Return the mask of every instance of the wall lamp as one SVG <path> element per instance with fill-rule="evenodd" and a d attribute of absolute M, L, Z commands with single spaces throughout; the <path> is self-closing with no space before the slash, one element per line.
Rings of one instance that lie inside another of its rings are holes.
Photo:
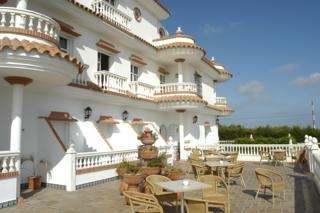
<path fill-rule="evenodd" d="M 197 123 L 198 119 L 198 116 L 194 115 L 196 116 L 193 116 L 193 122 L 194 124 Z"/>
<path fill-rule="evenodd" d="M 91 117 L 92 113 L 92 109 L 90 107 L 86 107 L 84 110 L 84 119 L 87 120 Z"/>
<path fill-rule="evenodd" d="M 126 110 L 122 112 L 122 120 L 125 121 L 128 119 L 129 115 L 128 110 L 127 112 Z"/>

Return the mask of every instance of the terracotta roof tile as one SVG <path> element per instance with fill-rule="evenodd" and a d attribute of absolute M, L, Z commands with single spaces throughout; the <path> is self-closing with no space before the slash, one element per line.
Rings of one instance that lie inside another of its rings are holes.
<path fill-rule="evenodd" d="M 219 105 L 220 106 L 208 104 L 207 105 L 206 107 L 212 109 L 222 112 L 234 112 L 234 110 L 227 106 L 223 106 Z"/>
<path fill-rule="evenodd" d="M 219 69 L 214 66 L 215 64 L 218 65 L 220 64 L 213 63 L 210 59 L 206 58 L 208 57 L 203 57 L 202 60 L 211 67 L 218 71 L 219 74 L 223 75 L 227 75 L 231 77 L 233 76 L 232 73 L 226 70 Z"/>
<path fill-rule="evenodd" d="M 83 64 L 78 60 L 70 55 L 59 50 L 57 47 L 38 43 L 38 42 L 23 40 L 21 41 L 17 39 L 10 39 L 6 37 L 2 39 L 0 39 L 0 51 L 1 51 L 7 48 L 14 50 L 23 49 L 28 52 L 35 51 L 39 52 L 41 54 L 46 54 L 52 57 L 58 57 L 66 60 L 71 63 L 79 67 L 79 72 L 82 72 L 83 68 Z"/>
<path fill-rule="evenodd" d="M 198 49 L 204 52 L 205 54 L 205 52 L 204 48 L 201 47 L 197 45 L 190 43 L 181 42 L 177 42 L 175 43 L 167 44 L 158 46 L 158 49 L 162 50 L 163 49 L 178 48 L 191 48 Z"/>

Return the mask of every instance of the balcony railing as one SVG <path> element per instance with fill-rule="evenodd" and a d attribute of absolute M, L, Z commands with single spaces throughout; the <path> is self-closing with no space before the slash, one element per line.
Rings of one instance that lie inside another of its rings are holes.
<path fill-rule="evenodd" d="M 227 105 L 227 98 L 225 97 L 216 97 L 216 105 Z"/>
<path fill-rule="evenodd" d="M 130 82 L 129 84 L 130 92 L 137 96 L 138 97 L 149 99 L 153 99 L 154 97 L 154 88 L 153 86 L 140 82 L 136 81 L 134 82 Z"/>
<path fill-rule="evenodd" d="M 92 7 L 94 11 L 103 15 L 103 17 L 115 23 L 120 25 L 123 28 L 127 30 L 130 30 L 130 28 L 129 24 L 131 20 L 131 19 L 129 16 L 115 8 L 114 6 L 103 0 L 94 0 L 92 4 Z"/>
<path fill-rule="evenodd" d="M 51 39 L 58 43 L 58 39 L 59 41 L 60 28 L 59 24 L 49 17 L 39 13 L 33 11 L 27 10 L 18 9 L 9 7 L 0 7 L 0 25 L 1 31 L 12 32 L 17 32 L 20 34 L 25 34 L 49 40 Z M 22 30 L 13 30 L 18 28 Z"/>
<path fill-rule="evenodd" d="M 109 91 L 124 94 L 126 94 L 127 88 L 127 78 L 111 73 L 108 71 L 99 71 L 94 74 L 96 81 L 96 82 L 100 88 L 101 88 L 105 91 Z"/>
<path fill-rule="evenodd" d="M 5 173 L 14 172 L 18 171 L 17 170 L 16 164 L 19 159 L 19 153 L 17 152 L 4 151 L 0 151 L 0 174 Z"/>
<path fill-rule="evenodd" d="M 186 82 L 184 83 L 174 83 L 162 84 L 155 89 L 155 94 L 160 95 L 170 94 L 181 93 L 197 93 L 197 85 L 193 83 Z"/>

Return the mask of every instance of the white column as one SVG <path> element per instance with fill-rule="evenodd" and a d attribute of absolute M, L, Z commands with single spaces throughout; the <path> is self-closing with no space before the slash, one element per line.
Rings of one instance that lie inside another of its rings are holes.
<path fill-rule="evenodd" d="M 26 11 L 27 8 L 28 0 L 16 0 L 17 4 L 16 8 L 19 9 L 25 9 Z"/>
<path fill-rule="evenodd" d="M 17 152 L 21 152 L 21 135 L 22 117 L 23 101 L 24 87 L 32 82 L 32 79 L 23 77 L 11 76 L 3 78 L 7 81 L 7 82 L 13 86 L 12 110 L 11 118 L 10 141 L 10 151 Z M 16 162 L 16 166 L 15 164 L 16 169 L 19 173 L 19 177 L 17 179 L 17 197 L 20 197 L 20 179 L 21 173 L 20 166 L 20 156 L 18 156 Z"/>
<path fill-rule="evenodd" d="M 11 118 L 12 120 L 11 125 L 10 144 L 10 149 L 11 151 L 20 152 L 21 150 L 21 135 L 22 115 L 23 95 L 24 90 L 24 86 L 20 84 L 16 84 L 14 85 L 13 86 L 13 91 L 12 110 L 12 114 Z"/>
<path fill-rule="evenodd" d="M 70 144 L 70 146 L 65 155 L 65 166 L 66 166 L 65 170 L 67 175 L 66 180 L 66 190 L 69 191 L 75 191 L 76 189 L 76 155 L 77 153 L 75 149 L 74 148 L 74 144 Z"/>
<path fill-rule="evenodd" d="M 184 119 L 183 112 L 180 112 L 179 115 L 179 144 L 180 160 L 182 160 L 186 159 L 184 148 Z"/>

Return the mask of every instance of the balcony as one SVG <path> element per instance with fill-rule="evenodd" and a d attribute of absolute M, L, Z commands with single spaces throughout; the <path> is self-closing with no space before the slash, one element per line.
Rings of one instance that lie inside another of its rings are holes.
<path fill-rule="evenodd" d="M 127 92 L 127 78 L 122 76 L 117 75 L 109 72 L 110 71 L 99 71 L 94 74 L 94 75 L 97 85 L 105 92 L 110 91 L 108 92 L 113 92 L 122 94 L 126 94 Z"/>
<path fill-rule="evenodd" d="M 154 98 L 154 87 L 151 85 L 144 83 L 136 81 L 129 83 L 130 92 L 134 95 L 135 95 L 140 98 L 143 98 L 153 100 Z"/>
<path fill-rule="evenodd" d="M 129 16 L 114 7 L 114 6 L 103 0 L 94 0 L 92 4 L 92 10 L 93 8 L 94 12 L 99 13 L 106 19 L 117 25 L 118 25 L 124 29 L 130 31 L 130 26 L 129 26 L 131 19 Z"/>
<path fill-rule="evenodd" d="M 0 33 L 10 33 L 35 37 L 44 40 L 51 42 L 58 45 L 59 40 L 60 26 L 52 19 L 42 14 L 32 11 L 28 10 L 24 10 L 8 7 L 0 7 Z"/>
<path fill-rule="evenodd" d="M 228 105 L 227 100 L 227 98 L 225 97 L 216 97 L 216 101 L 215 105 L 221 105 L 225 106 Z"/>
<path fill-rule="evenodd" d="M 197 88 L 196 84 L 187 82 L 183 83 L 175 83 L 161 84 L 160 86 L 156 87 L 155 92 L 156 95 L 162 95 L 187 93 L 192 93 L 196 94 L 197 92 Z"/>

